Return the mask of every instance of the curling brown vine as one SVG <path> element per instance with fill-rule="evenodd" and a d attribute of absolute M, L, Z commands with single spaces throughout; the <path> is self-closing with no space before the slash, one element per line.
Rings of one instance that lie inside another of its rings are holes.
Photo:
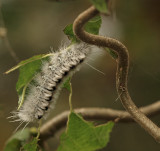
<path fill-rule="evenodd" d="M 98 35 L 94 35 L 86 32 L 83 27 L 89 20 L 98 14 L 99 14 L 99 11 L 93 6 L 90 7 L 90 8 L 80 14 L 75 20 L 73 24 L 73 29 L 75 34 L 78 38 L 84 42 L 102 47 L 107 47 L 113 50 L 117 53 L 118 57 L 117 62 L 116 84 L 118 94 L 123 105 L 126 110 L 130 113 L 134 120 L 152 136 L 156 141 L 160 143 L 160 128 L 155 124 L 140 111 L 134 103 L 131 98 L 128 91 L 127 84 L 128 73 L 129 63 L 129 54 L 127 49 L 122 43 L 115 39 Z"/>

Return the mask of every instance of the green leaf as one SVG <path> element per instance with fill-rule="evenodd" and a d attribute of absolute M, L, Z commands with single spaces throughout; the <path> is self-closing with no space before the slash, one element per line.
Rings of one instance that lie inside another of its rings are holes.
<path fill-rule="evenodd" d="M 40 71 L 42 63 L 42 61 L 44 61 L 48 59 L 48 57 L 52 55 L 52 54 L 44 54 L 40 55 L 34 56 L 26 60 L 20 62 L 19 64 L 8 71 L 5 73 L 7 74 L 19 68 L 19 72 L 20 71 L 18 80 L 16 84 L 16 89 L 18 93 L 19 97 L 19 98 L 18 105 L 19 103 L 18 109 L 20 108 L 23 103 L 26 92 L 26 90 L 28 86 L 28 85 L 32 80 L 33 79 L 35 74 Z"/>
<path fill-rule="evenodd" d="M 60 142 L 60 146 L 58 147 L 58 151 L 94 151 L 98 149 L 100 149 L 106 146 L 109 141 L 109 135 L 112 130 L 114 124 L 113 122 L 109 122 L 106 124 L 101 125 L 96 127 L 91 123 L 86 121 L 82 119 L 82 117 L 78 115 L 73 112 L 71 112 L 69 116 L 69 119 L 66 132 L 61 135 Z"/>
<path fill-rule="evenodd" d="M 20 151 L 20 149 L 23 145 L 25 142 L 26 141 L 29 139 L 30 135 L 30 130 L 27 128 L 22 131 L 21 130 L 16 133 L 7 141 L 5 146 L 4 151 Z"/>
<path fill-rule="evenodd" d="M 71 91 L 71 86 L 70 85 L 71 77 L 70 77 L 63 83 L 62 88 L 66 88 L 70 93 Z"/>
<path fill-rule="evenodd" d="M 7 145 L 5 147 L 4 151 L 19 151 L 22 146 L 21 143 L 21 141 L 17 139 L 13 139 L 11 142 L 7 143 Z"/>
<path fill-rule="evenodd" d="M 40 55 L 34 56 L 26 60 L 24 60 L 19 63 L 18 64 L 7 71 L 4 73 L 7 74 L 25 65 L 34 61 L 47 57 L 53 55 L 51 54 L 42 54 Z"/>
<path fill-rule="evenodd" d="M 117 53 L 114 51 L 108 48 L 104 48 L 111 56 L 112 57 L 114 58 L 112 59 L 117 59 L 118 57 Z"/>
<path fill-rule="evenodd" d="M 20 72 L 18 82 L 17 81 L 16 88 L 17 92 L 19 92 L 21 88 L 25 86 L 27 83 L 31 81 L 35 74 L 36 73 L 41 70 L 40 69 L 40 68 L 42 64 L 42 61 L 47 60 L 45 59 L 49 56 L 47 55 L 36 55 L 38 56 L 34 56 L 24 61 L 22 61 L 18 64 L 20 67 L 19 66 L 20 70 L 19 68 Z"/>
<path fill-rule="evenodd" d="M 103 13 L 107 13 L 108 9 L 107 11 L 107 5 L 106 0 L 90 0 L 93 5 L 94 5 L 96 9 Z"/>
<path fill-rule="evenodd" d="M 99 30 L 101 26 L 102 21 L 100 16 L 95 16 L 95 17 L 88 21 L 84 27 L 86 31 L 92 34 L 96 34 L 96 36 L 99 32 Z M 66 35 L 68 36 L 69 40 L 71 40 L 72 43 L 79 42 L 79 41 L 76 37 L 73 31 L 73 24 L 69 24 L 71 25 L 67 25 L 64 30 L 63 30 Z"/>
<path fill-rule="evenodd" d="M 38 145 L 38 140 L 35 136 L 31 141 L 23 146 L 24 150 L 27 151 L 37 151 Z"/>
<path fill-rule="evenodd" d="M 85 31 L 86 31 L 92 34 L 98 35 L 99 34 L 99 30 L 101 26 L 102 21 L 100 16 L 95 16 L 95 17 L 88 21 L 84 27 Z"/>
<path fill-rule="evenodd" d="M 63 31 L 68 37 L 69 41 L 70 39 L 72 43 L 79 42 L 79 41 L 74 34 L 73 29 L 73 24 L 68 24 L 70 25 L 67 25 Z"/>

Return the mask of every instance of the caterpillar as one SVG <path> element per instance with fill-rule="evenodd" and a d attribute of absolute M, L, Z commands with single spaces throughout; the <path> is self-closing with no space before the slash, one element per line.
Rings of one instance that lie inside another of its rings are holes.
<path fill-rule="evenodd" d="M 83 63 L 90 51 L 91 47 L 91 46 L 88 45 L 83 43 L 77 43 L 79 44 L 74 44 L 66 48 L 61 49 L 57 52 L 53 52 L 53 55 L 50 56 L 48 61 L 43 62 L 42 65 L 41 71 L 34 76 L 33 81 L 28 87 L 30 91 L 26 96 L 24 100 L 24 102 L 19 111 L 14 113 L 15 114 L 14 116 L 18 118 L 19 121 L 24 122 L 30 123 L 31 122 L 35 122 L 46 116 L 49 111 L 48 111 L 51 107 L 51 103 L 53 107 L 57 99 L 63 83 L 68 77 L 72 76 L 75 71 L 79 70 L 79 66 Z"/>

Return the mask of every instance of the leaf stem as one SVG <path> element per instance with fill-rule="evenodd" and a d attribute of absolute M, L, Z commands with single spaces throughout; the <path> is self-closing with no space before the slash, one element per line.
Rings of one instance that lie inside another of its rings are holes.
<path fill-rule="evenodd" d="M 26 84 L 23 89 L 23 90 L 22 94 L 20 98 L 21 98 L 20 103 L 18 106 L 18 110 L 17 108 L 18 111 L 23 104 L 24 102 L 24 100 L 26 89 L 28 85 L 29 84 Z"/>
<path fill-rule="evenodd" d="M 69 101 L 70 112 L 74 111 L 73 110 L 72 105 L 72 85 L 70 81 L 70 88 Z"/>
<path fill-rule="evenodd" d="M 40 133 L 40 129 L 42 124 L 42 120 L 40 120 L 38 124 L 38 132 L 36 138 L 38 141 L 39 139 Z"/>
<path fill-rule="evenodd" d="M 20 103 L 18 106 L 18 110 L 17 108 L 18 111 L 23 104 L 24 102 L 25 93 L 27 88 L 29 84 L 33 79 L 33 78 L 24 86 L 21 98 Z"/>

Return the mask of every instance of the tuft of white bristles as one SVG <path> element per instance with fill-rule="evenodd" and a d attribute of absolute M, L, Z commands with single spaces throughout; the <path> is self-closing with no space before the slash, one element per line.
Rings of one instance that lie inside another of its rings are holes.
<path fill-rule="evenodd" d="M 42 63 L 41 71 L 34 76 L 33 81 L 35 82 L 30 83 L 29 87 L 28 85 L 29 92 L 25 97 L 24 102 L 19 111 L 13 113 L 14 115 L 10 117 L 12 118 L 18 118 L 18 120 L 22 121 L 21 124 L 24 122 L 35 122 L 42 118 L 46 116 L 47 112 L 49 112 L 51 105 L 54 107 L 63 83 L 68 77 L 72 76 L 74 72 L 78 70 L 80 65 L 83 63 L 90 52 L 92 47 L 89 45 L 82 43 L 77 43 L 79 44 L 74 44 L 69 46 L 69 47 L 61 49 L 58 51 L 52 53 L 54 54 L 50 56 L 49 61 L 46 61 Z"/>

